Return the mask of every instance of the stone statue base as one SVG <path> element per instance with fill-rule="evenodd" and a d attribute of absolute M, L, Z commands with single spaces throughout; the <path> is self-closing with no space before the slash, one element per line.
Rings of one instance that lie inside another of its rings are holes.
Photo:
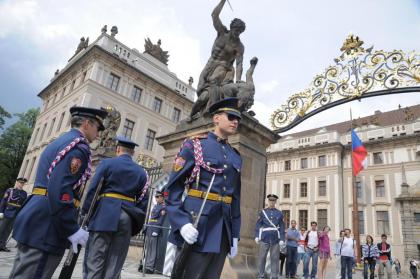
<path fill-rule="evenodd" d="M 243 160 L 241 180 L 241 213 L 242 217 L 241 232 L 241 236 L 238 249 L 238 255 L 233 259 L 227 258 L 225 264 L 221 278 L 255 278 L 257 271 L 258 246 L 254 243 L 254 235 L 255 225 L 258 215 L 258 211 L 264 207 L 265 191 L 265 180 L 267 160 L 266 149 L 269 145 L 275 143 L 278 139 L 278 135 L 274 133 L 251 116 L 245 113 L 240 123 L 238 133 L 229 138 L 229 143 L 240 152 Z M 186 122 L 180 124 L 173 133 L 157 138 L 158 142 L 165 150 L 163 166 L 164 172 L 170 173 L 174 159 L 179 150 L 184 139 L 195 135 L 211 131 L 213 126 L 211 118 L 202 118 L 190 123 Z"/>

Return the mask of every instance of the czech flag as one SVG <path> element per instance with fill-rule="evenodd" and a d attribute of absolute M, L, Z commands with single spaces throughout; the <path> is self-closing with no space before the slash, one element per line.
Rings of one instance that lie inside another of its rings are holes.
<path fill-rule="evenodd" d="M 352 146 L 353 166 L 353 174 L 356 176 L 362 169 L 366 169 L 367 167 L 367 151 L 366 149 L 357 135 L 354 130 L 351 131 L 352 141 Z"/>

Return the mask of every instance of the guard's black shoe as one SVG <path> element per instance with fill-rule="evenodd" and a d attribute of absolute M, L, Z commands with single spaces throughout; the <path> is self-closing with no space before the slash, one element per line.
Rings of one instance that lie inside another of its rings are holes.
<path fill-rule="evenodd" d="M 154 271 L 149 269 L 145 269 L 145 273 L 148 274 L 153 274 L 154 272 Z"/>

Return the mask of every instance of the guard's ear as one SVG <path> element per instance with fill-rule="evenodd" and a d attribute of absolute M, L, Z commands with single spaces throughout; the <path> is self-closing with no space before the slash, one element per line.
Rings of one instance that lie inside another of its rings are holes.
<path fill-rule="evenodd" d="M 218 123 L 219 125 L 220 119 L 221 114 L 219 113 L 215 114 L 213 116 L 213 122 L 217 127 Z"/>

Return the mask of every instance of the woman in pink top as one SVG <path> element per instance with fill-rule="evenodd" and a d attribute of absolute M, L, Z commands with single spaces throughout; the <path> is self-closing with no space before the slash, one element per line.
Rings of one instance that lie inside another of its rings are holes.
<path fill-rule="evenodd" d="M 325 226 L 319 237 L 319 250 L 320 264 L 319 279 L 325 279 L 326 277 L 327 264 L 329 259 L 331 259 L 330 252 L 330 248 L 329 235 L 330 228 L 329 226 Z"/>

